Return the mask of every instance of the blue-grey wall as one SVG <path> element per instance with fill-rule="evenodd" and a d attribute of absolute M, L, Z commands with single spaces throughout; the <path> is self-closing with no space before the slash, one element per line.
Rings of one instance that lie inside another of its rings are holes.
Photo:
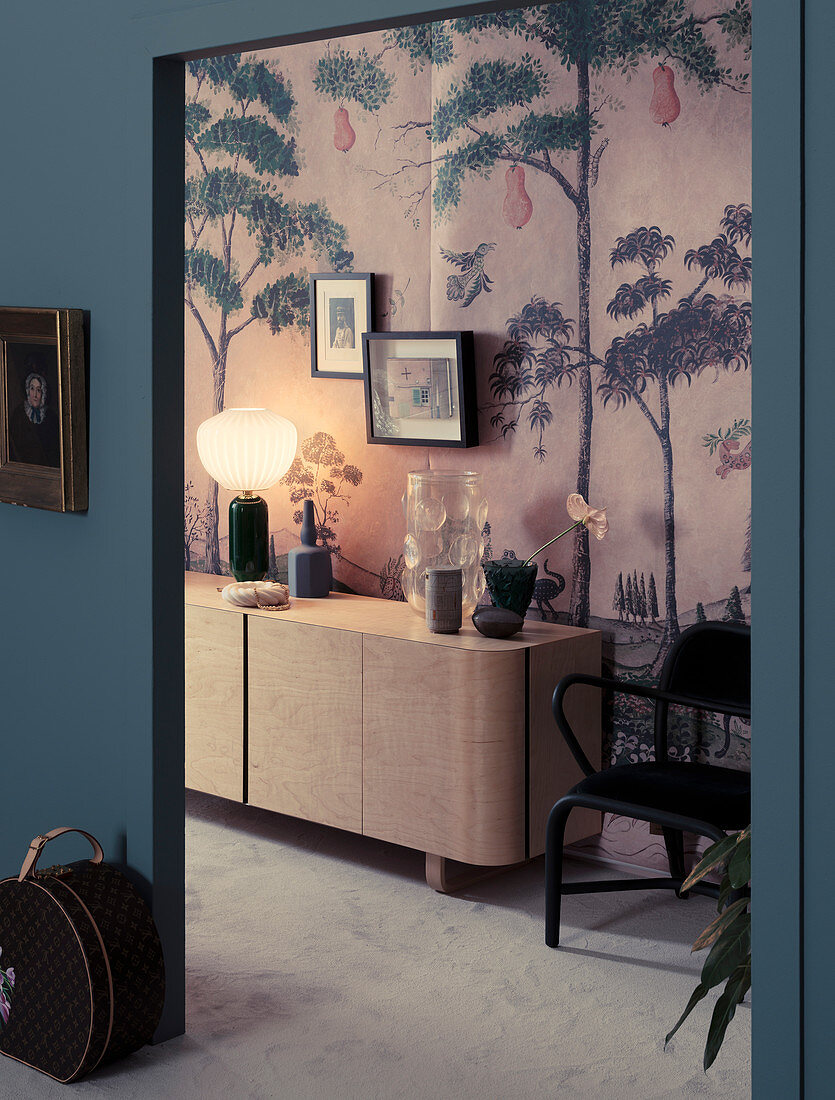
<path fill-rule="evenodd" d="M 0 303 L 8 305 L 81 307 L 90 311 L 90 510 L 85 515 L 59 515 L 0 504 L 0 554 L 5 628 L 0 636 L 0 674 L 3 692 L 0 872 L 14 872 L 32 835 L 59 823 L 81 824 L 99 836 L 111 858 L 126 861 L 147 881 L 166 943 L 171 994 L 165 1034 L 182 1026 L 181 418 L 180 171 L 178 64 L 153 64 L 156 57 L 428 13 L 418 0 L 320 0 L 313 6 L 278 0 L 83 0 L 6 0 L 0 13 L 0 84 L 4 163 L 0 178 Z M 800 2 L 757 0 L 755 20 L 755 406 L 759 454 L 754 468 L 755 824 L 755 1097 L 798 1096 L 802 1060 L 808 1096 L 821 1095 L 832 1075 L 833 1051 L 823 1015 L 809 1007 L 805 1048 L 797 1020 L 803 995 L 823 1006 L 834 979 L 829 939 L 832 875 L 826 872 L 833 767 L 828 632 L 832 617 L 830 477 L 835 466 L 829 412 L 833 405 L 832 308 L 826 290 L 834 218 L 826 190 L 833 175 L 827 11 L 825 0 L 806 0 L 809 42 L 806 99 L 811 139 L 807 253 L 800 252 Z M 810 305 L 804 327 L 809 368 L 804 376 L 799 317 L 803 262 Z M 800 535 L 803 475 L 814 522 Z M 805 960 L 796 941 L 802 916 L 806 937 Z M 807 862 L 798 868 L 802 819 Z M 159 106 L 154 177 L 154 97 Z M 154 267 L 154 207 L 159 229 Z"/>

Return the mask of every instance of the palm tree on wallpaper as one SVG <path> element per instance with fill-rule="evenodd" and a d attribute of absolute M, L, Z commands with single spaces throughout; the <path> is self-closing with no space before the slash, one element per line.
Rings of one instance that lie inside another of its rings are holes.
<path fill-rule="evenodd" d="M 274 334 L 292 326 L 306 332 L 310 323 L 307 272 L 300 268 L 265 282 L 264 275 L 309 251 L 315 257 L 326 255 L 333 270 L 349 270 L 354 255 L 346 250 L 346 232 L 321 202 L 299 202 L 285 196 L 282 187 L 300 172 L 295 136 L 294 99 L 290 83 L 266 63 L 236 54 L 190 62 L 188 67 L 193 91 L 186 105 L 187 176 L 186 203 L 185 302 L 206 343 L 213 371 L 213 413 L 222 412 L 230 342 L 252 323 L 263 320 Z M 218 537 L 217 483 L 212 481 L 207 502 L 211 518 L 207 525 L 207 572 L 221 571 Z"/>
<path fill-rule="evenodd" d="M 428 62 L 440 68 L 455 59 L 457 36 L 476 41 L 483 31 L 542 45 L 573 76 L 576 92 L 568 99 L 539 62 L 526 53 L 515 61 L 503 56 L 476 60 L 433 106 L 431 118 L 402 125 L 396 142 L 411 130 L 424 131 L 432 138 L 432 157 L 423 163 L 408 159 L 386 179 L 389 184 L 429 165 L 430 182 L 405 194 L 411 216 L 431 185 L 435 216 L 441 220 L 461 204 L 466 180 L 490 177 L 499 164 L 506 164 L 506 195 L 501 209 L 505 220 L 521 229 L 532 219 L 533 207 L 524 185 L 526 168 L 553 182 L 555 201 L 568 201 L 575 210 L 578 269 L 577 345 L 569 349 L 577 356 L 578 432 L 577 492 L 589 499 L 592 421 L 592 328 L 589 305 L 592 222 L 590 191 L 595 186 L 608 140 L 603 135 L 602 110 L 623 105 L 592 85 L 593 78 L 607 71 L 631 79 L 643 58 L 659 59 L 647 105 L 651 122 L 672 125 L 681 109 L 674 87 L 675 74 L 695 82 L 702 93 L 721 85 L 743 92 L 748 78 L 722 65 L 708 28 L 716 28 L 728 47 L 742 45 L 749 56 L 751 16 L 749 0 L 721 3 L 707 15 L 693 15 L 684 0 L 565 0 L 560 3 L 480 15 L 387 31 L 379 54 L 354 57 L 341 50 L 320 60 L 315 79 L 316 90 L 339 103 L 336 140 L 345 103 L 352 100 L 374 111 L 367 101 L 386 102 L 393 92 L 393 81 L 380 64 L 383 53 L 395 46 L 407 53 L 415 70 Z M 570 619 L 575 625 L 588 625 L 591 570 L 586 527 L 575 533 Z M 531 407 L 529 425 L 538 434 L 542 417 Z M 575 158 L 573 178 L 562 167 L 567 156 Z M 512 418 L 503 425 L 505 435 L 516 429 Z M 545 459 L 540 437 L 537 458 Z"/>
<path fill-rule="evenodd" d="M 655 226 L 641 227 L 617 239 L 610 256 L 612 267 L 624 265 L 638 270 L 634 282 L 621 283 L 606 310 L 617 321 L 646 317 L 635 328 L 613 340 L 602 361 L 602 379 L 597 389 L 605 404 L 612 402 L 617 409 L 634 402 L 655 434 L 661 450 L 663 471 L 663 516 L 665 547 L 665 620 L 659 655 L 659 661 L 679 635 L 676 589 L 674 459 L 671 435 L 671 396 L 677 383 L 688 386 L 707 369 L 735 371 L 749 367 L 751 347 L 751 303 L 724 292 L 718 296 L 707 291 L 708 283 L 721 283 L 727 291 L 749 288 L 751 281 L 751 258 L 740 253 L 738 245 L 751 246 L 751 210 L 747 204 L 727 205 L 721 222 L 722 230 L 711 242 L 684 253 L 684 267 L 698 273 L 698 282 L 691 292 L 665 313 L 660 312 L 659 304 L 670 297 L 672 284 L 659 270 L 675 251 L 675 240 Z M 658 393 L 653 409 L 649 397 L 651 387 Z"/>

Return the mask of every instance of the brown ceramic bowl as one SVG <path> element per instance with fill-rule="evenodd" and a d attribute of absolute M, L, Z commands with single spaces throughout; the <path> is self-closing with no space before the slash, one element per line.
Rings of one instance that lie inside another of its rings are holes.
<path fill-rule="evenodd" d="M 497 638 L 509 638 L 522 629 L 525 619 L 509 609 L 498 607 L 483 606 L 476 608 L 472 615 L 472 621 L 477 630 L 486 637 Z"/>

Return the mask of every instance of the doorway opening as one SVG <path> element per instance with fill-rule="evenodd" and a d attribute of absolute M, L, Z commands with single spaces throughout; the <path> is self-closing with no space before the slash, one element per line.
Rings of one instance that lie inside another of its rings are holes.
<path fill-rule="evenodd" d="M 619 122 L 624 115 L 650 145 L 669 136 L 639 87 L 624 87 L 622 107 L 604 81 L 599 106 L 540 40 L 532 77 L 521 61 L 531 42 L 508 26 L 490 29 L 450 19 L 427 35 L 420 27 L 374 30 L 199 61 L 187 76 L 187 235 L 186 564 L 210 598 L 229 556 L 222 497 L 200 471 L 193 442 L 197 424 L 223 407 L 264 405 L 295 419 L 300 451 L 284 482 L 270 491 L 268 575 L 280 582 L 299 529 L 302 500 L 314 500 L 319 539 L 332 553 L 335 577 L 358 595 L 397 598 L 406 566 L 400 500 L 407 470 L 426 461 L 423 452 L 367 447 L 360 379 L 311 377 L 307 277 L 314 270 L 375 272 L 377 325 L 387 331 L 476 330 L 480 393 L 494 434 L 479 461 L 492 478 L 488 517 L 476 532 L 482 557 L 531 548 L 553 533 L 551 517 L 563 505 L 546 473 L 556 454 L 572 472 L 562 495 L 579 487 L 573 471 L 585 462 L 586 494 L 593 502 L 596 483 L 633 502 L 634 538 L 589 549 L 582 540 L 545 561 L 536 616 L 547 622 L 606 626 L 611 667 L 650 679 L 675 631 L 700 617 L 748 614 L 745 514 L 749 396 L 745 369 L 722 374 L 713 390 L 694 368 L 686 394 L 646 375 L 659 410 L 606 375 L 607 356 L 658 323 L 660 300 L 709 294 L 698 250 L 723 231 L 745 270 L 746 165 L 690 211 L 670 199 L 667 182 L 623 210 L 624 174 L 614 166 L 635 151 L 635 139 Z M 223 659 L 199 670 L 199 654 L 187 672 L 215 725 L 233 737 L 221 750 L 206 715 L 198 724 L 210 737 L 190 762 L 214 773 L 212 795 L 265 809 L 253 790 L 291 786 L 286 759 L 276 780 L 267 779 L 249 727 L 253 628 L 245 615 L 230 617 L 228 637 L 200 640 L 197 651 Z M 531 152 L 526 134 L 579 95 L 595 118 L 617 106 L 598 131 L 558 154 L 543 130 L 541 153 Z M 610 821 L 603 840 L 588 841 L 584 851 L 629 863 L 663 858 L 663 840 Z M 525 97 L 489 110 L 490 81 L 475 82 L 473 68 L 490 63 L 533 83 Z M 721 554 L 692 535 L 707 498 L 734 519 Z M 745 762 L 747 731 L 736 727 L 708 732 L 701 749 L 732 764 Z M 619 714 L 607 750 L 613 760 L 646 752 L 634 713 Z M 590 225 L 607 252 L 554 271 L 554 236 L 565 238 L 561 254 L 574 256 Z M 300 673 L 317 693 L 326 690 L 338 657 L 309 654 Z M 633 251 L 639 258 L 632 289 L 644 278 L 671 286 L 626 306 L 621 293 Z M 623 430 L 644 468 L 659 467 L 652 485 L 623 480 Z M 717 426 L 713 441 L 683 440 L 683 427 L 694 413 Z M 742 103 L 725 87 L 713 89 L 723 111 L 736 111 L 727 141 L 744 125 Z M 650 260 L 640 260 L 639 227 L 664 220 Z M 325 844 L 315 825 L 299 825 L 302 848 Z M 665 522 L 675 508 L 688 519 L 670 545 Z M 672 446 L 689 455 L 672 480 Z M 461 114 L 448 121 L 436 106 L 441 86 L 443 103 Z M 706 130 L 718 106 L 706 96 L 703 106 Z M 257 813 L 255 830 L 269 832 L 271 819 Z M 576 199 L 583 192 L 595 202 L 578 214 Z M 238 728 L 212 693 L 222 693 Z M 592 447 L 599 469 L 589 487 Z M 535 487 L 521 501 L 518 485 Z M 688 155 L 704 159 L 698 141 Z M 468 89 L 466 104 L 451 87 Z"/>

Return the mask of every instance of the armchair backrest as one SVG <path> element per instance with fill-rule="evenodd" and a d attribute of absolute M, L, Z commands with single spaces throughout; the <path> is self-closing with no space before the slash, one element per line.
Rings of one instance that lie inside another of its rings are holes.
<path fill-rule="evenodd" d="M 750 707 L 750 627 L 746 624 L 719 622 L 706 622 L 692 625 L 682 633 L 666 657 L 658 684 L 659 690 L 704 700 L 704 710 L 710 711 L 712 702 L 716 709 Z M 655 758 L 660 761 L 667 758 L 669 703 L 660 700 L 656 703 L 655 720 Z"/>

